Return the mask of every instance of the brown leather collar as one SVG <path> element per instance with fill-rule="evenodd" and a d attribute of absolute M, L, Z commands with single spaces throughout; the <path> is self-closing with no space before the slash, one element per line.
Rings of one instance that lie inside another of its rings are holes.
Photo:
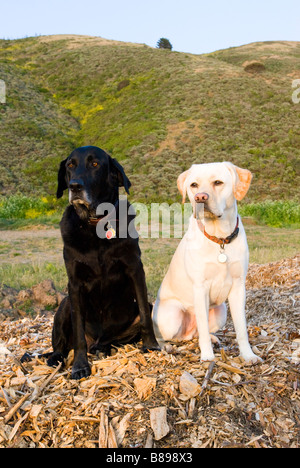
<path fill-rule="evenodd" d="M 99 217 L 89 217 L 88 222 L 88 224 L 93 226 L 97 226 L 98 222 L 102 220 L 105 217 L 103 216 Z"/>
<path fill-rule="evenodd" d="M 88 220 L 88 224 L 96 227 L 99 221 L 103 221 L 107 222 L 109 221 L 118 222 L 118 219 L 112 219 L 112 215 L 115 214 L 119 204 L 119 199 L 115 205 L 114 204 L 115 209 L 110 213 L 109 212 L 106 216 L 102 215 L 98 217 L 89 217 Z"/>
<path fill-rule="evenodd" d="M 198 218 L 197 221 L 198 226 L 205 236 L 210 240 L 220 245 L 224 248 L 224 245 L 229 243 L 236 238 L 239 232 L 239 217 L 237 217 L 237 221 L 235 229 L 232 234 L 228 236 L 225 238 L 220 238 L 213 236 L 209 235 L 205 230 L 205 228 L 201 221 Z"/>

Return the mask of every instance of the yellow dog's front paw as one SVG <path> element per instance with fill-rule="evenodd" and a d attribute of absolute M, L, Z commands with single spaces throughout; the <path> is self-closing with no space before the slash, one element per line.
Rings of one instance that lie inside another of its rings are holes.
<path fill-rule="evenodd" d="M 214 354 L 201 354 L 201 362 L 206 362 L 215 361 L 215 357 Z"/>
<path fill-rule="evenodd" d="M 253 353 L 245 355 L 241 355 L 241 356 L 245 362 L 246 365 L 256 365 L 261 363 L 264 361 L 261 358 Z"/>

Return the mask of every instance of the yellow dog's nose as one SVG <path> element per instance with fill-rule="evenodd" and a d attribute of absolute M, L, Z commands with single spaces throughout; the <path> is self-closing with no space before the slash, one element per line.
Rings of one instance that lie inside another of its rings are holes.
<path fill-rule="evenodd" d="M 206 193 L 204 192 L 200 192 L 202 193 L 197 193 L 194 198 L 197 203 L 203 203 L 208 201 L 209 197 L 210 196 Z"/>

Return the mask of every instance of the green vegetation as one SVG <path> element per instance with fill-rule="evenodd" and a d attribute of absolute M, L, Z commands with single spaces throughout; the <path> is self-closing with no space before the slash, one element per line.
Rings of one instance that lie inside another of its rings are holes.
<path fill-rule="evenodd" d="M 160 38 L 158 42 L 157 43 L 157 48 L 163 49 L 167 49 L 172 50 L 173 48 L 172 44 L 170 42 L 167 38 Z"/>
<path fill-rule="evenodd" d="M 0 176 L 0 192 L 4 195 L 18 192 L 31 196 L 54 196 L 56 188 L 56 175 L 59 161 L 78 145 L 92 144 L 104 148 L 123 164 L 132 182 L 131 200 L 144 202 L 181 201 L 176 186 L 177 175 L 194 163 L 229 160 L 254 172 L 253 184 L 245 203 L 255 203 L 267 200 L 298 200 L 300 193 L 297 177 L 300 167 L 300 133 L 299 128 L 300 106 L 292 103 L 292 80 L 299 76 L 300 43 L 287 42 L 257 43 L 199 56 L 143 46 L 81 36 L 55 37 L 50 36 L 0 42 L 0 78 L 7 83 L 7 104 L 0 106 L 0 161 L 2 169 Z M 258 72 L 246 64 L 250 62 L 262 63 Z"/>
<path fill-rule="evenodd" d="M 35 225 L 57 225 L 61 217 L 64 208 L 62 202 L 50 197 L 37 197 L 22 195 L 13 195 L 5 197 L 0 195 L 0 229 L 5 229 L 18 228 Z"/>
<path fill-rule="evenodd" d="M 0 195 L 0 228 L 18 228 L 27 226 L 42 225 L 53 225 L 57 226 L 59 222 L 65 207 L 65 200 L 61 200 L 57 201 L 55 198 L 33 197 L 22 195 L 13 195 L 6 197 Z M 243 204 L 239 207 L 239 212 L 242 217 L 251 217 L 255 222 L 273 227 L 291 227 L 296 228 L 300 227 L 300 204 L 296 201 L 269 201 L 257 203 Z M 170 219 L 171 227 L 170 231 L 172 235 L 175 219 L 172 213 Z M 148 218 L 149 224 L 151 221 L 151 212 L 150 205 L 147 205 Z M 160 210 L 158 216 L 159 221 L 162 222 L 162 211 Z M 179 222 L 183 222 L 181 216 Z M 187 211 L 186 216 L 190 216 Z M 169 213 L 169 208 L 166 212 Z"/>
<path fill-rule="evenodd" d="M 29 288 L 45 280 L 45 278 L 53 281 L 59 290 L 63 290 L 66 288 L 67 282 L 65 267 L 62 263 L 56 263 L 56 264 L 45 262 L 27 263 L 29 264 L 16 263 L 10 264 L 6 263 L 0 264 L 0 285 L 4 284 L 17 289 L 22 289 Z"/>
<path fill-rule="evenodd" d="M 32 197 L 21 195 L 13 195 L 9 197 L 0 197 L 0 218 L 9 219 L 34 219 L 42 216 L 43 215 L 51 215 L 55 210 L 54 206 L 57 205 L 56 200 L 50 200 L 46 198 L 40 198 Z"/>
<path fill-rule="evenodd" d="M 266 202 L 247 204 L 249 205 L 243 205 L 239 213 L 243 216 L 249 216 L 254 218 L 257 222 L 265 224 L 269 226 L 276 227 L 281 227 L 292 226 L 296 228 L 300 228 L 300 206 L 299 202 L 295 201 L 266 201 Z"/>

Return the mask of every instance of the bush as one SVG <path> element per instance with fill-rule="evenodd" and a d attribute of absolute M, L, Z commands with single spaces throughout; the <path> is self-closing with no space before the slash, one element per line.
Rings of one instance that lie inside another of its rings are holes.
<path fill-rule="evenodd" d="M 258 222 L 266 224 L 272 227 L 278 227 L 295 226 L 300 225 L 300 206 L 298 202 L 294 201 L 265 201 L 267 202 L 255 203 L 246 205 L 242 205 L 239 209 L 239 213 L 243 216 L 250 216 L 257 220 Z"/>
<path fill-rule="evenodd" d="M 0 196 L 0 218 L 9 219 L 34 219 L 42 215 L 53 214 L 53 205 L 45 198 L 38 198 L 30 197 L 22 195 L 13 195 L 6 198 Z"/>
<path fill-rule="evenodd" d="M 118 83 L 117 90 L 120 91 L 124 88 L 130 85 L 130 80 L 126 79 L 127 80 L 124 80 Z"/>
<path fill-rule="evenodd" d="M 244 68 L 244 72 L 245 71 L 249 73 L 261 73 L 265 71 L 266 69 L 263 63 L 262 63 L 258 61 L 249 61 L 251 62 L 246 62 L 243 64 Z"/>

